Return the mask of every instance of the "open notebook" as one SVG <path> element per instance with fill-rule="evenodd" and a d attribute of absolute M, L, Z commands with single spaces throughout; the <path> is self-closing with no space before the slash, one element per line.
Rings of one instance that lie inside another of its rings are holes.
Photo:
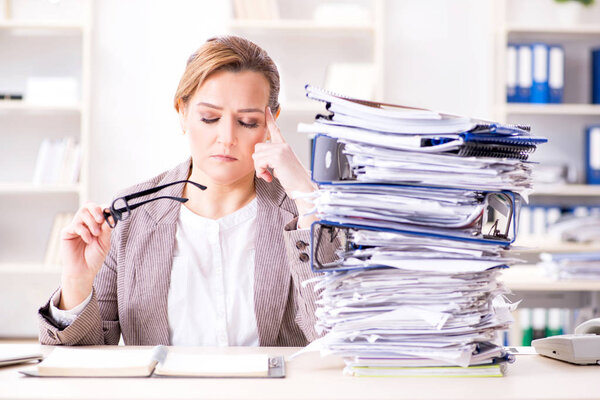
<path fill-rule="evenodd" d="M 0 344 L 0 367 L 10 365 L 42 360 L 43 356 L 38 345 L 26 344 Z"/>
<path fill-rule="evenodd" d="M 283 357 L 272 357 L 266 354 L 238 354 L 234 355 L 198 354 L 183 353 L 178 351 L 170 351 L 166 346 L 157 346 L 151 349 L 110 348 L 86 349 L 67 347 L 58 347 L 35 368 L 20 371 L 23 375 L 41 377 L 148 377 L 152 376 L 171 377 L 242 377 L 275 378 L 285 377 L 284 361 Z"/>

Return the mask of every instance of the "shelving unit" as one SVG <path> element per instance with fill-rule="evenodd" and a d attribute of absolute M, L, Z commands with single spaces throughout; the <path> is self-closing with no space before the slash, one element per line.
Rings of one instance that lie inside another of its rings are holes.
<path fill-rule="evenodd" d="M 324 86 L 327 66 L 332 62 L 372 62 L 376 71 L 375 98 L 383 100 L 384 24 L 384 0 L 354 0 L 349 2 L 363 7 L 367 10 L 370 18 L 358 21 L 330 21 L 324 22 L 314 19 L 312 14 L 321 1 L 277 0 L 280 17 L 273 19 L 240 19 L 234 15 L 229 24 L 229 33 L 246 37 L 264 48 L 278 65 L 281 78 L 282 91 L 280 96 L 281 114 L 277 122 L 285 137 L 307 169 L 310 167 L 310 140 L 306 135 L 297 133 L 297 123 L 302 122 L 310 122 L 316 114 L 324 111 L 323 105 L 307 99 L 304 95 L 304 85 L 308 83 L 318 86 Z M 232 9 L 235 15 L 235 5 L 232 1 Z"/>
<path fill-rule="evenodd" d="M 36 185 L 29 183 L 0 183 L 0 194 L 42 194 L 65 193 L 79 194 L 81 187 L 79 184 L 51 185 Z"/>
<path fill-rule="evenodd" d="M 312 31 L 316 30 L 323 31 L 365 31 L 370 32 L 375 30 L 375 26 L 369 22 L 357 23 L 323 23 L 318 21 L 308 20 L 274 19 L 276 20 L 258 20 L 234 19 L 230 24 L 230 29 L 255 29 L 262 30 L 285 31 Z"/>
<path fill-rule="evenodd" d="M 557 280 L 544 274 L 541 268 L 535 265 L 518 265 L 503 271 L 498 281 L 504 283 L 513 293 L 508 297 L 513 301 L 521 301 L 518 308 L 514 313 L 515 320 L 509 333 L 510 346 L 521 345 L 522 340 L 520 311 L 524 309 L 543 308 L 556 308 L 569 311 L 565 323 L 569 325 L 576 325 L 574 310 L 580 310 L 584 309 L 590 314 L 600 309 L 600 281 L 588 280 Z M 583 320 L 589 318 L 584 316 Z"/>
<path fill-rule="evenodd" d="M 591 24 L 578 24 L 575 26 L 558 26 L 560 25 L 547 26 L 525 25 L 506 23 L 505 27 L 506 33 L 517 33 L 541 35 L 553 35 L 557 34 L 564 35 L 600 35 L 600 26 Z"/>
<path fill-rule="evenodd" d="M 88 197 L 88 168 L 90 105 L 91 41 L 93 0 L 66 0 L 59 2 L 30 2 L 26 0 L 0 0 L 0 6 L 4 8 L 6 1 L 10 1 L 13 15 L 0 14 L 0 92 L 23 94 L 23 100 L 0 100 L 0 206 L 4 211 L 0 229 L 0 301 L 4 304 L 11 304 L 4 317 L 13 322 L 0 328 L 0 337 L 31 337 L 37 335 L 37 320 L 36 311 L 60 281 L 60 265 L 44 265 L 44 257 L 55 215 L 62 212 L 74 212 Z M 69 136 L 81 146 L 81 162 L 78 182 L 71 184 L 33 184 L 33 176 L 40 146 L 44 139 L 57 140 Z M 74 78 L 77 83 L 78 101 L 67 105 L 60 101 L 34 102 L 28 101 L 26 80 L 31 77 Z"/>
<path fill-rule="evenodd" d="M 524 114 L 527 115 L 548 115 L 581 116 L 600 116 L 600 105 L 588 104 L 518 104 L 512 103 L 505 105 L 505 113 L 512 115 Z"/>
<path fill-rule="evenodd" d="M 600 205 L 600 186 L 584 184 L 584 126 L 600 123 L 600 105 L 590 104 L 589 88 L 591 88 L 589 62 L 590 48 L 600 46 L 600 5 L 595 5 L 592 10 L 584 9 L 589 15 L 569 23 L 559 20 L 562 4 L 549 0 L 501 0 L 496 2 L 493 20 L 495 36 L 495 56 L 493 64 L 494 119 L 509 123 L 531 124 L 533 134 L 547 137 L 549 142 L 541 146 L 530 160 L 542 163 L 556 163 L 567 164 L 574 172 L 575 180 L 567 184 L 535 185 L 534 191 L 529 197 L 529 204 L 535 206 L 558 206 L 563 208 Z M 515 314 L 515 322 L 509 331 L 510 345 L 521 345 L 521 333 L 519 309 L 530 308 L 557 308 L 565 310 L 567 329 L 573 325 L 574 310 L 585 310 L 584 314 L 597 312 L 599 305 L 600 282 L 591 280 L 556 280 L 543 274 L 542 270 L 535 265 L 515 265 L 502 273 L 502 280 L 513 292 L 512 301 L 523 300 Z M 506 48 L 509 43 L 530 43 L 541 42 L 562 45 L 565 51 L 564 104 L 506 103 Z M 519 236 L 511 251 L 515 256 L 532 264 L 539 262 L 539 254 L 543 252 L 575 252 L 598 251 L 598 244 L 564 242 L 547 236 Z"/>
<path fill-rule="evenodd" d="M 592 47 L 600 47 L 600 23 L 596 23 L 596 14 L 600 14 L 600 6 L 596 4 L 592 10 L 582 10 L 591 14 L 584 20 L 575 20 L 571 23 L 560 22 L 556 18 L 562 11 L 561 4 L 550 1 L 535 0 L 528 4 L 513 0 L 503 0 L 496 3 L 494 24 L 496 25 L 494 87 L 495 119 L 506 122 L 530 124 L 534 134 L 548 137 L 549 142 L 541 146 L 532 157 L 532 161 L 559 163 L 566 164 L 575 171 L 576 181 L 569 184 L 551 185 L 536 185 L 530 199 L 532 205 L 588 206 L 600 204 L 600 187 L 584 184 L 584 128 L 588 125 L 600 123 L 600 105 L 590 104 L 589 92 L 590 84 L 589 52 Z M 509 42 L 527 43 L 540 42 L 561 44 L 565 50 L 565 104 L 506 103 L 506 47 Z M 559 243 L 549 244 L 545 238 L 529 238 L 516 244 L 540 244 L 530 252 L 537 252 L 576 248 L 583 251 L 594 249 L 594 245 Z"/>

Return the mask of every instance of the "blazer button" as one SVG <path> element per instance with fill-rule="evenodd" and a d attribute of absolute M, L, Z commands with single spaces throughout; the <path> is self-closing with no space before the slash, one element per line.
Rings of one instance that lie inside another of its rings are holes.
<path fill-rule="evenodd" d="M 48 328 L 47 333 L 50 338 L 55 340 L 56 338 L 56 337 L 53 331 L 49 329 Z"/>
<path fill-rule="evenodd" d="M 310 258 L 308 254 L 306 253 L 301 253 L 299 257 L 300 261 L 305 262 L 309 261 Z"/>
<path fill-rule="evenodd" d="M 301 240 L 298 240 L 296 243 L 296 245 L 297 249 L 302 250 L 304 250 L 308 245 L 307 243 Z"/>

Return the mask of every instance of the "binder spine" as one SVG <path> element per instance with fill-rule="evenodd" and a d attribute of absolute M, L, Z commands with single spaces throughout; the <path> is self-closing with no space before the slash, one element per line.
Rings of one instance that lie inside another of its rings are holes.
<path fill-rule="evenodd" d="M 552 45 L 549 51 L 549 77 L 548 81 L 549 85 L 549 103 L 563 103 L 564 85 L 564 73 L 565 55 L 562 46 Z"/>
<path fill-rule="evenodd" d="M 600 184 L 600 125 L 588 127 L 586 133 L 586 164 L 587 170 L 586 179 L 588 184 Z"/>
<path fill-rule="evenodd" d="M 549 97 L 548 74 L 549 76 L 548 68 L 549 64 L 548 59 L 548 45 L 541 43 L 532 44 L 532 78 L 531 101 L 533 103 L 548 103 Z"/>
<path fill-rule="evenodd" d="M 517 94 L 519 102 L 531 102 L 532 76 L 532 50 L 531 45 L 518 45 L 518 61 L 519 65 L 518 74 L 518 81 Z"/>
<path fill-rule="evenodd" d="M 592 51 L 592 64 L 591 68 L 592 72 L 592 104 L 600 104 L 600 47 Z"/>
<path fill-rule="evenodd" d="M 518 67 L 517 50 L 517 46 L 513 44 L 509 44 L 507 48 L 507 52 L 506 57 L 507 63 L 506 67 L 507 71 L 506 82 L 507 102 L 517 102 L 518 100 L 517 91 Z"/>

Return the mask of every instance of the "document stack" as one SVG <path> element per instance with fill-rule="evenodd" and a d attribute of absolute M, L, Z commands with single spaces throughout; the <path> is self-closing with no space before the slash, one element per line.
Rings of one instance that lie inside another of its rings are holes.
<path fill-rule="evenodd" d="M 526 157 L 547 139 L 531 136 L 526 126 L 508 126 L 438 113 L 432 111 L 346 98 L 307 85 L 307 97 L 326 103 L 327 115 L 318 115 L 312 124 L 299 124 L 299 131 L 313 134 L 312 179 L 320 185 L 314 201 L 319 220 L 312 225 L 312 270 L 324 273 L 317 283 L 317 331 L 327 333 L 311 347 L 343 356 L 346 361 L 346 373 L 357 376 L 501 376 L 509 356 L 502 347 L 495 344 L 498 332 L 506 330 L 512 321 L 511 312 L 514 308 L 503 296 L 509 291 L 497 280 L 500 270 L 517 261 L 505 252 L 514 239 L 520 203 L 531 189 L 531 166 Z M 321 260 L 323 242 L 339 243 L 336 260 Z"/>

